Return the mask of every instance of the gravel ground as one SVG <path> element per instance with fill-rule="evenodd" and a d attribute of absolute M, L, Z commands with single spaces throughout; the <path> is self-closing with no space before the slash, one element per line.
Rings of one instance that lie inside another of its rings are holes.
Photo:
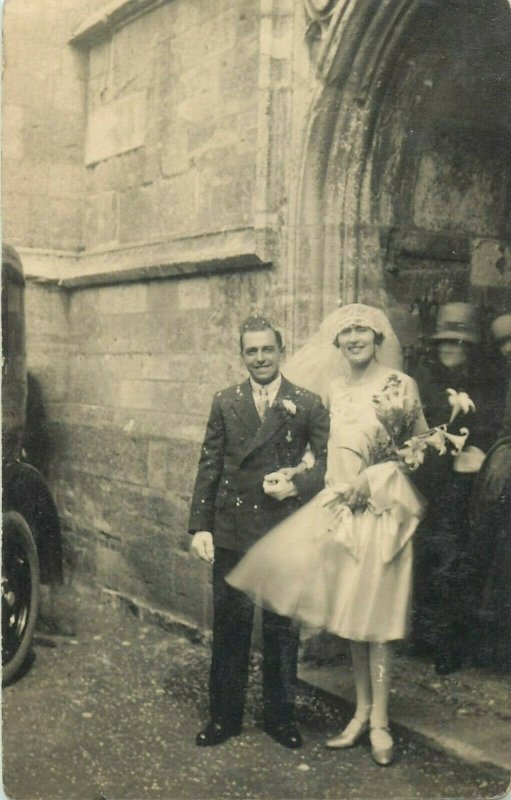
<path fill-rule="evenodd" d="M 262 732 L 258 725 L 260 678 L 258 659 L 254 658 L 243 735 L 214 748 L 200 749 L 193 744 L 195 735 L 207 715 L 206 685 L 209 659 L 209 648 L 145 623 L 130 614 L 107 605 L 97 605 L 89 595 L 77 597 L 78 628 L 74 636 L 37 635 L 34 661 L 23 677 L 3 692 L 3 777 L 5 794 L 18 800 L 153 800 L 234 800 L 349 799 L 368 800 L 384 798 L 461 798 L 491 798 L 505 795 L 508 777 L 499 770 L 466 764 L 428 747 L 411 736 L 397 736 L 397 759 L 392 767 L 383 770 L 370 760 L 368 742 L 345 752 L 326 751 L 323 740 L 346 724 L 350 710 L 340 705 L 335 707 L 309 690 L 302 690 L 298 703 L 298 717 L 306 745 L 299 751 L 285 750 Z"/>

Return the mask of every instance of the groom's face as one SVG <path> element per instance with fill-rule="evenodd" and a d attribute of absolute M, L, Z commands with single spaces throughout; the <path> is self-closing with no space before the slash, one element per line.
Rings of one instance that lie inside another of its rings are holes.
<path fill-rule="evenodd" d="M 284 350 L 279 347 L 274 331 L 270 328 L 259 331 L 248 331 L 243 333 L 241 354 L 243 362 L 254 381 L 262 385 L 268 384 L 276 378 L 279 372 Z"/>

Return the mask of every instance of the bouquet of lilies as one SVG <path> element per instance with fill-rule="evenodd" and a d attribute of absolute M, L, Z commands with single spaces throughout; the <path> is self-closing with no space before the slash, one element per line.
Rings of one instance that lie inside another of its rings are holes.
<path fill-rule="evenodd" d="M 458 434 L 449 433 L 448 427 L 460 413 L 466 414 L 475 410 L 475 405 L 466 392 L 458 392 L 451 388 L 447 389 L 448 401 L 451 408 L 450 418 L 446 423 L 433 427 L 422 433 L 405 438 L 411 430 L 419 412 L 418 403 L 407 410 L 404 395 L 404 385 L 398 376 L 391 376 L 381 393 L 373 397 L 377 418 L 385 428 L 391 440 L 390 458 L 400 460 L 412 471 L 416 470 L 424 461 L 428 448 L 432 448 L 442 455 L 450 451 L 454 457 L 462 451 L 469 433 L 468 428 L 462 427 Z"/>

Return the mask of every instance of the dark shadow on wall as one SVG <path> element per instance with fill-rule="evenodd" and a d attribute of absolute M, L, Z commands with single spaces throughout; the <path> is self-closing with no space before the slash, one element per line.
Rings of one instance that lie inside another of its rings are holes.
<path fill-rule="evenodd" d="M 23 442 L 23 448 L 26 462 L 36 467 L 47 479 L 53 453 L 53 447 L 43 401 L 42 389 L 37 379 L 29 372 L 27 378 L 27 392 L 26 421 Z"/>

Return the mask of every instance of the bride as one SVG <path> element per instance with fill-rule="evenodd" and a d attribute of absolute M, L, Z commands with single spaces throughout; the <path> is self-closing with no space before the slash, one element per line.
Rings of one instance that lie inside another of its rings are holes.
<path fill-rule="evenodd" d="M 286 374 L 299 384 L 324 395 L 330 411 L 331 421 L 325 489 L 263 537 L 228 576 L 227 581 L 266 608 L 350 640 L 356 691 L 356 713 L 345 729 L 327 742 L 327 747 L 338 749 L 353 746 L 369 729 L 372 758 L 383 767 L 393 761 L 393 742 L 387 723 L 393 641 L 406 637 L 409 627 L 412 575 L 412 537 L 423 513 L 423 501 L 407 476 L 406 466 L 392 457 L 396 443 L 427 429 L 414 380 L 400 371 L 400 346 L 387 318 L 380 309 L 358 303 L 340 307 L 325 319 L 316 335 L 290 360 Z M 295 471 L 285 470 L 290 480 Z"/>

